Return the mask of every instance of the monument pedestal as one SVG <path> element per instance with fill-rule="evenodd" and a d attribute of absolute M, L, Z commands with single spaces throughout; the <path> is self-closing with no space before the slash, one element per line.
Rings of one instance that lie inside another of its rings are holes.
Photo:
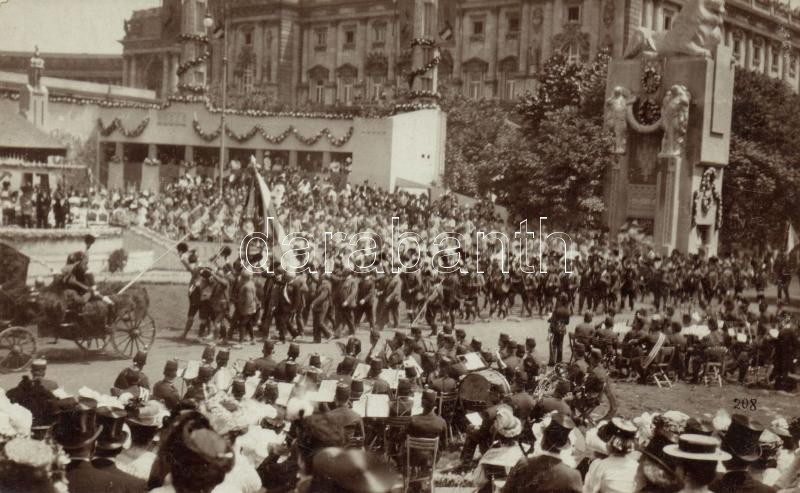
<path fill-rule="evenodd" d="M 616 161 L 606 176 L 607 224 L 613 236 L 629 221 L 635 220 L 653 223 L 653 247 L 666 256 L 676 249 L 684 253 L 703 252 L 707 255 L 716 255 L 722 203 L 721 192 L 722 169 L 728 161 L 733 83 L 733 69 L 730 50 L 719 45 L 713 58 L 690 56 L 661 56 L 647 53 L 636 59 L 615 60 L 610 63 L 607 86 L 606 127 L 614 132 Z"/>

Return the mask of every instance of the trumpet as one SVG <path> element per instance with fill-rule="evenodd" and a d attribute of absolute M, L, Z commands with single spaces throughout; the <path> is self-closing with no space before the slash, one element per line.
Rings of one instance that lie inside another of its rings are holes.
<path fill-rule="evenodd" d="M 217 258 L 221 257 L 225 259 L 231 255 L 232 251 L 229 246 L 225 245 L 219 249 L 216 253 L 209 258 L 209 263 L 216 262 Z"/>

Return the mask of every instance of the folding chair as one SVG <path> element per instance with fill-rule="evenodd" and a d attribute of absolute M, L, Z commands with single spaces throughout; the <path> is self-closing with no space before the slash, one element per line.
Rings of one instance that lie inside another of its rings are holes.
<path fill-rule="evenodd" d="M 722 375 L 725 374 L 725 369 L 726 365 L 725 360 L 728 350 L 725 346 L 716 346 L 707 349 L 705 353 L 706 359 L 705 363 L 703 365 L 703 380 L 705 385 L 709 385 L 709 380 L 717 383 L 721 388 L 723 384 Z"/>
<path fill-rule="evenodd" d="M 400 458 L 402 451 L 402 447 L 405 440 L 408 426 L 411 418 L 407 416 L 401 417 L 389 417 L 385 419 L 385 423 L 383 435 L 383 441 L 384 457 L 389 458 L 396 459 Z"/>
<path fill-rule="evenodd" d="M 658 387 L 663 389 L 663 385 L 670 389 L 672 387 L 672 383 L 669 378 L 668 373 L 672 368 L 675 351 L 675 347 L 663 347 L 659 350 L 659 354 L 656 361 L 652 365 L 654 369 L 652 377 Z"/>
<path fill-rule="evenodd" d="M 406 452 L 404 483 L 404 492 L 408 492 L 412 483 L 427 483 L 430 487 L 429 491 L 433 493 L 435 488 L 434 481 L 434 471 L 436 466 L 438 451 L 439 438 L 423 438 L 407 437 L 405 444 Z"/>
<path fill-rule="evenodd" d="M 453 444 L 455 436 L 461 439 L 461 433 L 454 424 L 455 415 L 458 405 L 458 392 L 450 392 L 448 393 L 442 393 L 438 395 L 436 404 L 437 410 L 437 414 L 444 419 L 447 424 L 447 429 L 445 435 L 444 449 Z"/>

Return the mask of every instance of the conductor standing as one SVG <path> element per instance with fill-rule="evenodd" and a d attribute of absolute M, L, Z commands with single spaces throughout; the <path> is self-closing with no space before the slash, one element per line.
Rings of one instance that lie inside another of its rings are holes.
<path fill-rule="evenodd" d="M 550 344 L 549 366 L 554 366 L 563 361 L 563 343 L 567 325 L 570 319 L 570 308 L 568 305 L 568 299 L 566 295 L 562 293 L 558 298 L 555 309 L 550 318 L 549 323 L 549 332 L 548 337 Z"/>

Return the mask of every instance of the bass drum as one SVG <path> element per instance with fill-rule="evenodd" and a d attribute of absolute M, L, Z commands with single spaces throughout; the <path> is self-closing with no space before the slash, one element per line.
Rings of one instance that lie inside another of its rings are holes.
<path fill-rule="evenodd" d="M 468 411 L 480 410 L 498 401 L 505 395 L 509 394 L 511 390 L 510 386 L 506 378 L 498 371 L 491 369 L 486 369 L 467 374 L 460 380 L 458 388 L 458 396 L 464 408 Z"/>

